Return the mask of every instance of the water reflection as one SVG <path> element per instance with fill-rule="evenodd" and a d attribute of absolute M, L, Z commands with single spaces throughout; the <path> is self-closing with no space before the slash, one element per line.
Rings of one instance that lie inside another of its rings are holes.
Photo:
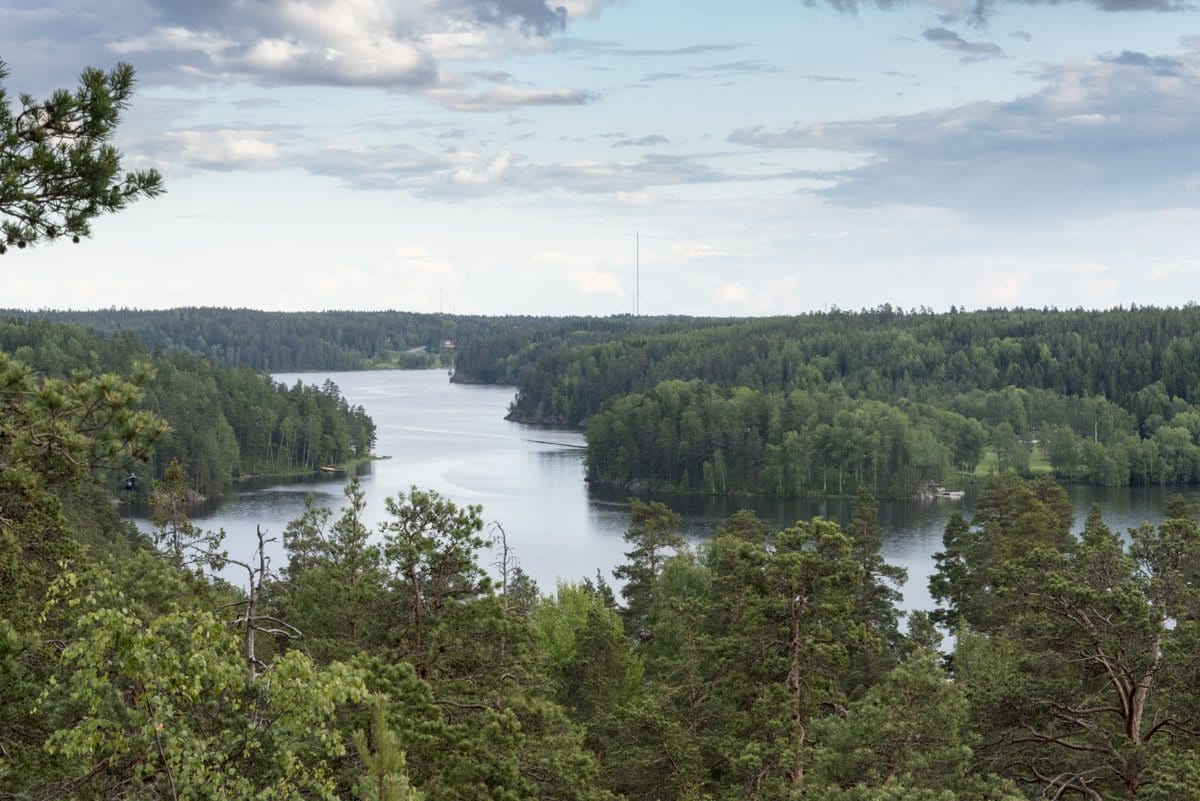
<path fill-rule="evenodd" d="M 606 574 L 623 560 L 623 533 L 629 524 L 627 492 L 607 487 L 591 487 L 584 482 L 584 438 L 578 431 L 517 425 L 502 419 L 513 394 L 512 388 L 449 384 L 443 370 L 417 371 L 279 374 L 277 380 L 320 384 L 331 377 L 352 404 L 362 404 L 378 425 L 378 453 L 392 457 L 365 465 L 361 472 L 367 505 L 365 519 L 374 525 L 386 518 L 385 498 L 414 485 L 437 490 L 460 504 L 482 504 L 485 520 L 502 523 L 521 566 L 547 590 L 559 579 L 576 580 L 600 569 Z M 301 515 L 309 492 L 321 506 L 336 507 L 342 502 L 343 476 L 241 482 L 224 498 L 197 511 L 196 522 L 208 529 L 225 528 L 231 553 L 246 553 L 251 548 L 256 524 L 279 536 L 287 522 Z M 907 569 L 910 578 L 903 589 L 905 608 L 929 608 L 927 582 L 946 521 L 953 511 L 971 512 L 972 493 L 961 501 L 881 501 L 880 511 L 886 559 Z M 725 518 L 747 507 L 777 528 L 818 515 L 846 524 L 852 514 L 851 499 L 782 500 L 773 498 L 684 496 L 650 496 L 663 500 L 684 515 L 684 535 L 693 542 L 703 541 Z M 1092 502 L 1102 503 L 1109 525 L 1120 531 L 1146 520 L 1157 524 L 1167 492 L 1162 488 L 1110 488 L 1070 487 L 1079 529 Z M 282 564 L 282 548 L 274 543 L 274 564 Z M 142 509 L 137 524 L 149 528 Z"/>

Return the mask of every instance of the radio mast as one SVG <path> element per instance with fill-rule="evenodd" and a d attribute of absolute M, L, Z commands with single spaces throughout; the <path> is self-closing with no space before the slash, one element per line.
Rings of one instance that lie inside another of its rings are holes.
<path fill-rule="evenodd" d="M 640 316 L 640 230 L 635 229 L 635 316 Z"/>

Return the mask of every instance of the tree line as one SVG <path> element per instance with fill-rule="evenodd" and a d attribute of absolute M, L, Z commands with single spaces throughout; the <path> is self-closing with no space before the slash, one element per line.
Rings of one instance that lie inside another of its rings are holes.
<path fill-rule="evenodd" d="M 1035 449 L 1062 479 L 1110 486 L 1179 484 L 1200 482 L 1200 411 L 1187 404 L 1168 421 L 1158 420 L 1144 437 L 1133 414 L 1101 398 L 1068 398 L 1046 390 L 977 391 L 948 399 L 949 408 L 902 399 L 895 403 L 849 397 L 837 384 L 825 391 L 764 392 L 742 387 L 724 390 L 704 381 L 665 381 L 648 391 L 616 397 L 590 418 L 587 428 L 587 473 L 590 481 L 655 490 L 716 495 L 743 494 L 797 497 L 827 494 L 849 495 L 864 486 L 879 497 L 912 497 L 934 485 L 955 486 L 972 479 L 983 456 L 990 453 L 994 471 L 1029 474 Z M 1076 433 L 1091 426 L 1090 436 Z"/>
<path fill-rule="evenodd" d="M 703 323 L 696 318 L 615 316 L 611 317 L 577 317 L 485 316 L 385 311 L 272 312 L 230 308 L 180 308 L 164 310 L 114 309 L 87 311 L 55 310 L 0 310 L 0 317 L 31 318 L 80 326 L 105 335 L 134 334 L 150 347 L 195 354 L 223 367 L 245 366 L 261 372 L 331 370 L 454 368 L 455 380 L 467 383 L 516 384 L 524 368 L 547 349 L 605 340 L 639 330 L 667 330 L 672 326 L 694 327 Z"/>
<path fill-rule="evenodd" d="M 988 440 L 985 425 L 954 412 L 912 403 L 897 405 L 851 398 L 844 393 L 796 390 L 789 393 L 757 391 L 742 387 L 723 391 L 703 381 L 665 381 L 648 392 L 620 396 L 591 418 L 587 430 L 587 468 L 589 480 L 624 485 L 637 482 L 649 489 L 712 494 L 755 494 L 795 497 L 816 494 L 850 494 L 864 486 L 880 497 L 909 497 L 928 484 L 940 484 L 957 469 L 974 469 Z"/>
<path fill-rule="evenodd" d="M 0 394 L 7 434 L 0 447 L 0 788 L 17 799 L 181 798 L 670 801 L 693 799 L 776 801 L 1024 801 L 1041 797 L 1156 800 L 1189 797 L 1200 769 L 1200 683 L 1194 666 L 1200 628 L 1200 535 L 1196 507 L 1172 498 L 1161 526 L 1142 525 L 1126 537 L 1107 528 L 1096 509 L 1076 536 L 1071 503 L 1055 482 L 999 477 L 981 491 L 972 520 L 951 518 L 930 587 L 939 609 L 910 613 L 902 631 L 898 588 L 905 571 L 885 562 L 875 499 L 863 488 L 846 526 L 818 518 L 775 529 L 743 510 L 691 547 L 679 536 L 680 517 L 662 504 L 633 501 L 619 596 L 600 573 L 544 591 L 519 569 L 502 527 L 486 531 L 483 511 L 416 488 L 391 496 L 383 523 L 366 526 L 362 490 L 352 479 L 340 511 L 311 505 L 282 532 L 263 532 L 234 545 L 191 525 L 179 500 L 187 484 L 177 462 L 155 489 L 157 534 L 149 539 L 119 520 L 97 491 L 92 470 L 125 453 L 145 453 L 162 433 L 162 421 L 137 407 L 148 376 L 44 379 L 0 357 Z M 261 556 L 264 543 L 280 534 L 290 561 L 277 571 Z M 245 572 L 241 587 L 213 579 L 211 569 L 231 566 Z M 954 647 L 944 655 L 939 625 L 956 632 Z M 482 565 L 487 537 L 497 560 L 490 574 Z"/>
<path fill-rule="evenodd" d="M 974 472 L 985 455 L 992 470 L 1030 474 L 1040 459 L 1060 478 L 1106 485 L 1191 483 L 1200 480 L 1200 361 L 1193 356 L 1200 341 L 1200 308 L 1133 308 L 1100 312 L 1031 310 L 907 314 L 887 307 L 856 313 L 839 312 L 729 323 L 552 349 L 527 368 L 509 418 L 528 422 L 588 425 L 592 476 L 598 480 L 708 493 L 745 492 L 784 495 L 853 491 L 868 470 L 871 491 L 898 497 L 927 482 L 953 483 Z M 771 426 L 761 409 L 782 404 L 796 392 L 846 398 L 877 412 L 838 424 L 832 412 L 795 421 L 795 428 Z M 686 404 L 662 396 L 678 394 L 678 380 L 706 382 L 708 390 L 690 387 Z M 837 472 L 836 488 L 830 489 L 829 470 Z"/>
<path fill-rule="evenodd" d="M 122 477 L 132 470 L 143 479 L 159 478 L 174 459 L 184 465 L 194 490 L 207 497 L 221 492 L 233 478 L 248 475 L 314 471 L 320 467 L 365 457 L 375 445 L 375 424 L 361 407 L 350 405 L 331 381 L 319 386 L 277 384 L 248 368 L 221 368 L 200 357 L 178 352 L 150 351 L 132 334 L 103 337 L 77 327 L 34 320 L 0 321 L 0 350 L 46 377 L 71 380 L 78 373 L 131 375 L 138 364 L 150 377 L 142 388 L 144 408 L 165 420 L 169 428 L 139 460 L 128 459 L 113 468 Z"/>
<path fill-rule="evenodd" d="M 1200 307 L 1111 309 L 1107 311 L 1001 310 L 908 313 L 886 306 L 855 313 L 843 311 L 736 321 L 578 346 L 531 365 L 514 404 L 513 419 L 540 419 L 575 425 L 585 422 L 611 397 L 649 389 L 661 381 L 701 379 L 724 387 L 743 386 L 759 390 L 820 389 L 836 382 L 851 396 L 890 401 L 900 399 L 937 402 L 958 394 L 1007 388 L 1046 389 L 1066 397 L 1101 397 L 1133 412 L 1141 425 L 1156 414 L 1169 418 L 1175 405 L 1200 402 Z"/>

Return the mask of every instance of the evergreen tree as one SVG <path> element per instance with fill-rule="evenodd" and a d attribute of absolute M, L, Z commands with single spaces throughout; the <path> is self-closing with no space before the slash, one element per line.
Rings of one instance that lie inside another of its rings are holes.
<path fill-rule="evenodd" d="M 58 90 L 42 102 L 21 94 L 18 108 L 14 108 L 2 83 L 9 75 L 0 61 L 0 255 L 11 245 L 23 248 L 42 239 L 70 237 L 75 241 L 90 234 L 90 220 L 103 213 L 118 211 L 139 197 L 155 197 L 163 192 L 161 176 L 154 170 L 122 172 L 120 154 L 110 143 L 132 95 L 134 75 L 131 65 L 122 62 L 109 72 L 88 68 L 82 73 L 77 91 Z"/>
<path fill-rule="evenodd" d="M 358 785 L 357 796 L 362 801 L 424 801 L 424 795 L 412 788 L 405 771 L 406 763 L 404 752 L 400 749 L 398 739 L 388 726 L 387 713 L 387 700 L 385 696 L 377 696 L 372 712 L 370 738 L 361 730 L 354 732 L 352 739 L 365 769 L 365 774 Z"/>
<path fill-rule="evenodd" d="M 623 537 L 633 548 L 625 553 L 627 561 L 613 571 L 616 578 L 625 582 L 620 592 L 626 603 L 623 612 L 627 632 L 636 639 L 644 639 L 648 633 L 645 620 L 654 600 L 655 586 L 663 564 L 672 552 L 683 548 L 685 540 L 677 533 L 683 521 L 680 516 L 660 502 L 644 502 L 634 498 L 630 503 L 631 525 Z"/>

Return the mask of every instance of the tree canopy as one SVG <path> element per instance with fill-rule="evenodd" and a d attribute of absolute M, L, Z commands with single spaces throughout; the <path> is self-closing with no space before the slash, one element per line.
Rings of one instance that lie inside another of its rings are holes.
<path fill-rule="evenodd" d="M 107 72 L 92 67 L 84 70 L 74 91 L 60 89 L 42 101 L 21 93 L 14 104 L 3 84 L 9 73 L 0 61 L 0 255 L 10 247 L 24 248 L 41 240 L 69 238 L 76 242 L 91 233 L 91 220 L 102 214 L 119 211 L 140 197 L 154 197 L 165 191 L 160 173 L 153 169 L 124 171 L 121 154 L 111 141 L 133 94 L 134 74 L 132 66 L 123 62 Z"/>

